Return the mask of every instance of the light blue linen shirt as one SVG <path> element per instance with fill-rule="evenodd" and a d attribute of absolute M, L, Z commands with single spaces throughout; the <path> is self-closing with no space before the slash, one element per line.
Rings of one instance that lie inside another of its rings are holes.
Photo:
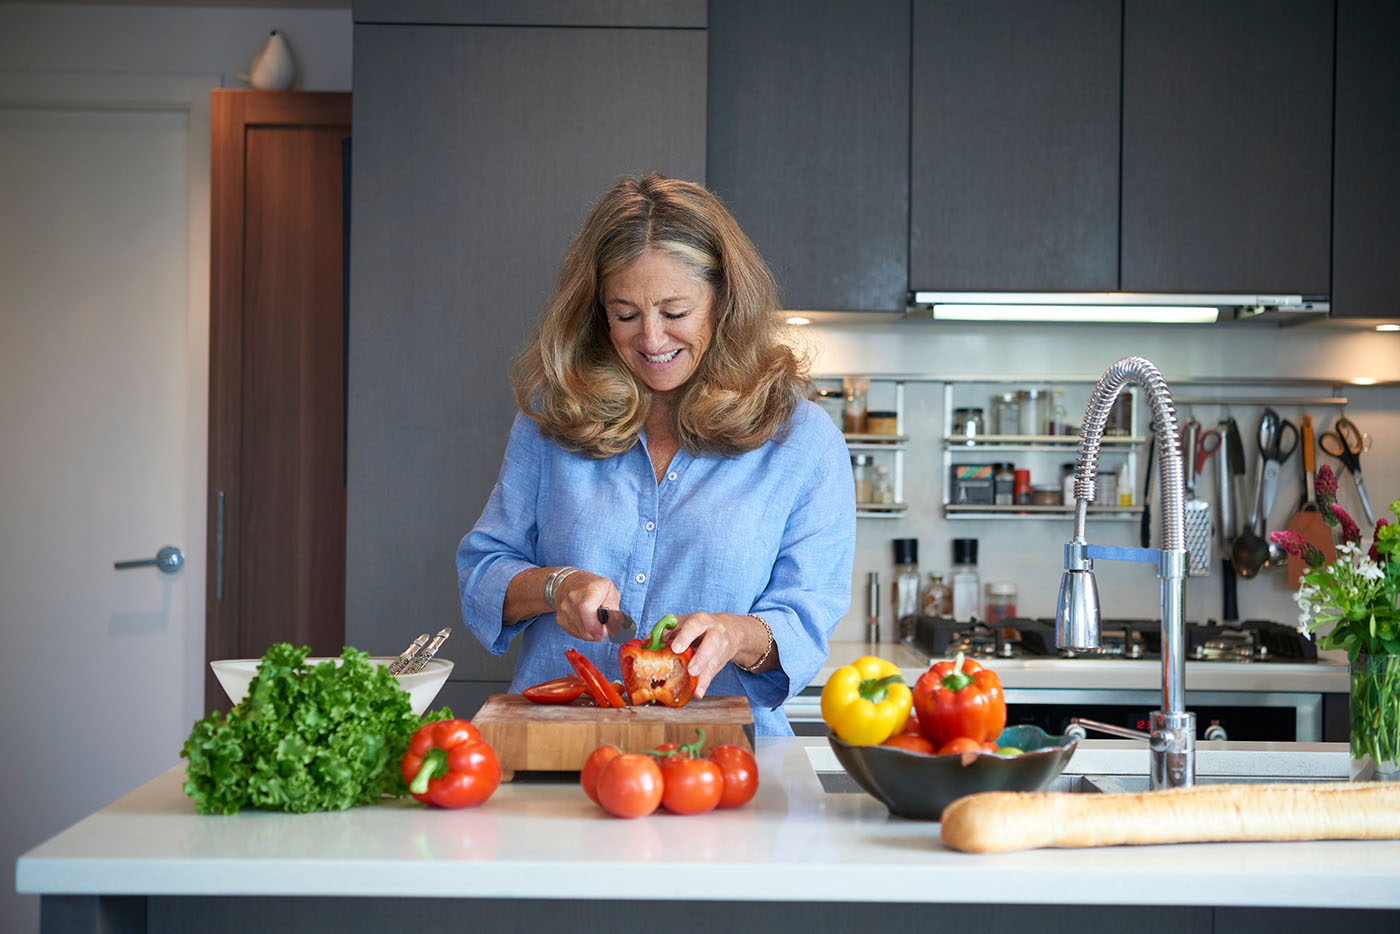
<path fill-rule="evenodd" d="M 811 682 L 828 656 L 828 636 L 849 607 L 855 536 L 854 490 L 845 441 L 829 417 L 812 402 L 801 403 L 785 433 L 754 450 L 735 457 L 678 451 L 661 483 L 657 483 L 643 436 L 629 451 L 601 460 L 574 453 L 541 436 L 535 423 L 520 413 L 515 418 L 500 475 L 481 517 L 458 547 L 457 566 L 464 621 L 484 646 L 499 656 L 518 635 L 524 640 L 511 691 L 573 672 L 563 653 L 572 646 L 588 657 L 612 680 L 621 680 L 617 644 L 578 641 L 558 626 L 552 613 L 503 627 L 502 614 L 507 587 L 518 572 L 535 567 L 574 566 L 610 578 L 621 596 L 621 607 L 646 631 L 665 613 L 716 612 L 760 615 L 771 627 L 782 667 L 754 675 L 727 664 L 712 682 L 707 694 L 747 696 L 759 735 L 792 735 L 781 705 Z"/>

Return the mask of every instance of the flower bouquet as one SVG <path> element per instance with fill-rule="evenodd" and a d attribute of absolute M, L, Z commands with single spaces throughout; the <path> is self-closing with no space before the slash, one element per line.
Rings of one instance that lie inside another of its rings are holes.
<path fill-rule="evenodd" d="M 1400 778 L 1400 608 L 1400 526 L 1381 518 L 1376 524 L 1370 549 L 1362 551 L 1362 532 L 1349 514 L 1336 501 L 1337 481 L 1329 465 L 1321 465 L 1315 477 L 1315 489 L 1324 517 L 1338 538 L 1336 560 L 1328 564 L 1322 554 L 1294 531 L 1270 532 L 1270 540 L 1307 564 L 1295 599 L 1300 609 L 1299 628 L 1315 635 L 1321 649 L 1346 649 L 1351 666 L 1350 725 L 1351 756 L 1359 762 L 1369 755 L 1380 777 Z M 1400 499 L 1389 506 L 1400 524 Z"/>

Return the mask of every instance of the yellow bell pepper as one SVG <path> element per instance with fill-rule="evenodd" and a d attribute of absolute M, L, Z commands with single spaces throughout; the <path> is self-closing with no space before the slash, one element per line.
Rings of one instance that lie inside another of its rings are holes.
<path fill-rule="evenodd" d="M 821 696 L 821 711 L 825 723 L 841 740 L 854 745 L 878 745 L 904 729 L 911 709 L 912 694 L 894 663 L 872 656 L 866 656 L 834 671 L 823 688 Z"/>

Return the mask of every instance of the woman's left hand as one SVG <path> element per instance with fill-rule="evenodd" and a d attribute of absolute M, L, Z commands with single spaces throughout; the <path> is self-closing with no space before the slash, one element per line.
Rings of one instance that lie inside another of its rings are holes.
<path fill-rule="evenodd" d="M 698 698 L 705 695 L 712 680 L 724 667 L 738 656 L 743 659 L 751 656 L 756 660 L 766 645 L 766 631 L 751 617 L 732 614 L 699 612 L 680 616 L 677 626 L 669 634 L 669 645 L 678 653 L 693 647 L 694 653 L 688 671 L 698 679 L 694 696 Z M 752 648 L 755 641 L 759 643 L 756 651 Z"/>

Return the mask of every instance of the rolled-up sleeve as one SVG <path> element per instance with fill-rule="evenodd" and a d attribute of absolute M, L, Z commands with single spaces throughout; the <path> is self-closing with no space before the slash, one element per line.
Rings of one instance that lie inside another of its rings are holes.
<path fill-rule="evenodd" d="M 503 610 L 507 587 L 519 572 L 538 566 L 538 529 L 537 506 L 542 453 L 541 440 L 534 422 L 517 413 L 500 473 L 478 523 L 461 539 L 456 558 L 463 620 L 483 645 L 496 655 L 504 654 L 513 638 L 529 624 L 529 620 L 503 627 Z"/>
<path fill-rule="evenodd" d="M 770 580 L 751 611 L 769 623 L 782 666 L 756 675 L 746 674 L 740 679 L 751 701 L 775 709 L 813 681 L 829 655 L 828 639 L 850 605 L 855 536 L 855 512 L 854 491 L 843 437 L 831 431 L 831 438 L 819 455 L 787 521 Z"/>

